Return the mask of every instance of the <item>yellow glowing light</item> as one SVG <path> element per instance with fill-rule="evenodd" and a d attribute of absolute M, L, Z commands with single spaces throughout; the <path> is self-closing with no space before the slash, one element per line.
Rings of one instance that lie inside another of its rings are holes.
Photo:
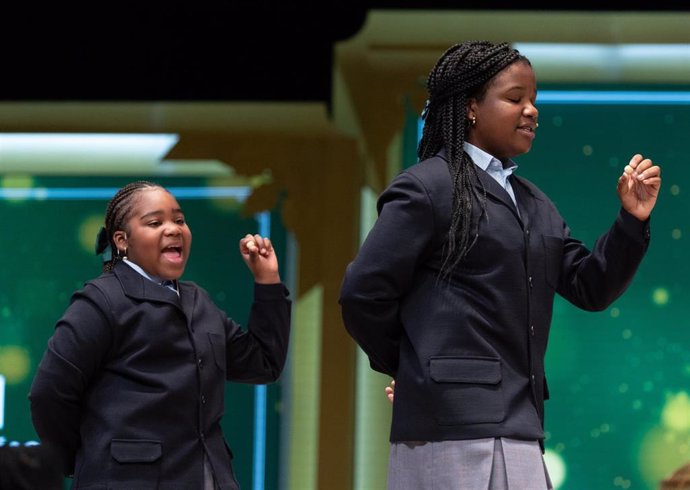
<path fill-rule="evenodd" d="M 8 385 L 17 384 L 26 380 L 30 370 L 30 357 L 28 351 L 22 347 L 10 345 L 11 346 L 0 347 L 0 372 L 5 378 Z"/>
<path fill-rule="evenodd" d="M 229 176 L 220 176 L 206 179 L 206 187 L 210 188 L 219 187 L 247 187 L 247 195 L 240 195 L 233 197 L 215 197 L 208 202 L 216 209 L 229 213 L 241 211 L 247 198 L 253 193 L 253 189 L 266 182 L 253 181 L 257 176 L 252 178 Z"/>
<path fill-rule="evenodd" d="M 660 306 L 668 304 L 669 299 L 669 293 L 667 289 L 662 287 L 659 287 L 654 290 L 652 295 L 652 299 L 655 304 Z"/>
<path fill-rule="evenodd" d="M 660 427 L 651 429 L 644 437 L 640 445 L 638 457 L 640 471 L 646 483 L 648 488 L 658 488 L 659 482 L 670 475 L 687 462 L 690 456 L 687 446 L 687 433 L 680 434 Z"/>
<path fill-rule="evenodd" d="M 21 189 L 29 189 L 35 186 L 34 179 L 28 175 L 10 174 L 5 176 L 0 179 L 0 188 L 4 190 Z M 22 196 L 23 192 L 20 192 L 19 195 L 8 197 L 6 200 L 10 202 L 21 202 L 27 198 Z"/>
<path fill-rule="evenodd" d="M 671 234 L 673 239 L 677 240 L 681 238 L 682 236 L 682 232 L 680 229 L 676 228 L 674 229 L 673 229 Z"/>
<path fill-rule="evenodd" d="M 631 485 L 631 481 L 621 476 L 617 476 L 614 480 L 614 487 L 619 487 L 623 489 L 629 489 Z"/>
<path fill-rule="evenodd" d="M 675 185 L 671 185 L 670 190 L 671 194 L 675 196 L 679 194 L 680 193 L 680 189 L 678 185 L 674 184 Z"/>
<path fill-rule="evenodd" d="M 631 338 L 632 338 L 632 331 L 629 329 L 624 329 L 621 334 L 623 339 L 628 340 Z"/>
<path fill-rule="evenodd" d="M 88 254 L 95 254 L 95 246 L 97 234 L 103 225 L 104 216 L 96 215 L 92 215 L 83 220 L 79 228 L 78 235 L 80 245 Z"/>
<path fill-rule="evenodd" d="M 584 155 L 587 156 L 591 156 L 593 152 L 593 147 L 590 145 L 585 145 L 582 150 Z"/>
<path fill-rule="evenodd" d="M 620 316 L 620 309 L 616 307 L 612 307 L 610 311 L 610 315 L 612 318 L 616 318 Z"/>
<path fill-rule="evenodd" d="M 662 423 L 667 429 L 675 431 L 686 431 L 690 430 L 690 397 L 687 392 L 682 391 L 674 395 L 669 393 L 667 396 L 666 401 L 661 414 Z"/>
<path fill-rule="evenodd" d="M 565 481 L 567 476 L 567 470 L 565 462 L 560 454 L 552 450 L 547 448 L 544 454 L 544 459 L 554 490 L 559 489 Z"/>

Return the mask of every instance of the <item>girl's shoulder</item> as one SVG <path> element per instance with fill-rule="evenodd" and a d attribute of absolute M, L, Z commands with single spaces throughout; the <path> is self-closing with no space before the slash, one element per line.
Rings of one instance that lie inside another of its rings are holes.
<path fill-rule="evenodd" d="M 447 162 L 440 154 L 417 163 L 401 171 L 393 180 L 388 187 L 395 188 L 399 186 L 406 187 L 410 185 L 423 188 L 428 192 L 436 193 L 442 190 L 449 190 L 451 185 L 450 174 Z"/>

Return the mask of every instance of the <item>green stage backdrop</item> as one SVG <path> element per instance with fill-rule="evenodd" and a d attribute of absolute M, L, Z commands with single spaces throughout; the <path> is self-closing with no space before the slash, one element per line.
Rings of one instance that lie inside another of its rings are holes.
<path fill-rule="evenodd" d="M 107 202 L 116 189 L 133 179 L 94 177 L 31 177 L 3 176 L 2 180 L 0 206 L 3 228 L 0 280 L 0 413 L 0 444 L 23 444 L 37 439 L 30 420 L 27 397 L 34 372 L 57 320 L 66 307 L 73 291 L 100 273 L 101 265 L 93 250 L 97 231 L 101 225 Z M 207 290 L 217 305 L 242 325 L 246 325 L 252 295 L 253 281 L 238 252 L 238 240 L 247 233 L 254 233 L 268 226 L 282 265 L 285 232 L 275 212 L 247 218 L 241 215 L 242 204 L 249 190 L 236 187 L 220 187 L 200 178 L 167 178 L 152 178 L 167 187 L 178 197 L 193 234 L 192 253 L 183 279 L 195 281 Z M 270 385 L 263 394 L 253 386 L 228 384 L 226 388 L 226 414 L 223 425 L 229 443 L 235 455 L 235 470 L 244 489 L 277 488 L 280 385 Z M 265 397 L 266 417 L 254 411 L 256 394 Z M 266 431 L 266 438 L 255 439 L 255 429 Z M 266 450 L 260 451 L 265 442 Z"/>
<path fill-rule="evenodd" d="M 663 186 L 651 223 L 652 237 L 650 248 L 629 290 L 604 312 L 586 313 L 557 296 L 545 368 L 552 398 L 546 404 L 546 459 L 557 487 L 563 490 L 634 489 L 656 489 L 663 478 L 690 460 L 690 324 L 687 311 L 690 304 L 690 185 L 688 138 L 690 123 L 690 93 L 687 86 L 666 91 L 664 87 L 560 86 L 541 86 L 538 98 L 539 128 L 531 152 L 516 159 L 519 175 L 530 179 L 552 198 L 574 234 L 590 246 L 612 223 L 620 205 L 615 191 L 617 179 L 632 155 L 639 152 L 662 166 Z M 414 162 L 414 145 L 407 145 L 402 162 Z"/>

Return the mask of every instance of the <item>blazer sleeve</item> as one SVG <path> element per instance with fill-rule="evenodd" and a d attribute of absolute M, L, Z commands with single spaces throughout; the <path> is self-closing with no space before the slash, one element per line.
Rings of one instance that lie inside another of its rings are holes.
<path fill-rule="evenodd" d="M 289 293 L 284 284 L 260 284 L 254 283 L 254 300 L 251 308 L 247 331 L 240 328 L 238 324 L 228 318 L 227 328 L 226 357 L 227 380 L 258 384 L 273 382 L 278 379 L 284 367 L 287 356 L 290 328 L 291 303 L 287 297 Z"/>
<path fill-rule="evenodd" d="M 566 225 L 564 225 L 564 236 L 562 271 L 557 291 L 562 296 L 576 306 L 586 310 L 597 311 L 605 309 L 619 297 L 628 287 L 648 247 L 650 236 L 649 220 L 642 222 L 621 208 L 617 217 L 611 228 L 597 240 L 590 252 L 581 242 L 572 238 Z"/>
<path fill-rule="evenodd" d="M 75 455 L 80 445 L 80 423 L 82 415 L 82 400 L 91 380 L 97 372 L 111 345 L 111 335 L 110 324 L 104 311 L 105 298 L 95 286 L 87 285 L 84 289 L 75 293 L 68 308 L 62 318 L 57 322 L 53 336 L 49 339 L 47 348 L 40 362 L 33 380 L 29 396 L 32 421 L 36 431 L 42 441 L 49 443 L 60 449 L 66 475 L 72 473 Z"/>
<path fill-rule="evenodd" d="M 399 313 L 402 299 L 412 286 L 416 271 L 426 252 L 432 244 L 435 229 L 433 205 L 426 188 L 417 176 L 407 172 L 396 177 L 380 197 L 377 205 L 379 216 L 355 258 L 347 267 L 341 289 L 339 300 L 343 322 L 348 332 L 368 356 L 373 369 L 395 377 L 398 368 L 400 339 L 403 331 Z"/>

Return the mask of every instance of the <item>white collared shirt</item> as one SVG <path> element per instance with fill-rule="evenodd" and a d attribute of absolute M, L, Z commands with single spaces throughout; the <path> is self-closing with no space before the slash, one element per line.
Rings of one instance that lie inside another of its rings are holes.
<path fill-rule="evenodd" d="M 478 167 L 485 171 L 507 191 L 517 209 L 517 204 L 515 194 L 509 179 L 510 175 L 518 168 L 517 164 L 511 160 L 508 159 L 507 166 L 503 166 L 502 162 L 483 150 L 467 142 L 464 142 L 464 150 Z"/>

